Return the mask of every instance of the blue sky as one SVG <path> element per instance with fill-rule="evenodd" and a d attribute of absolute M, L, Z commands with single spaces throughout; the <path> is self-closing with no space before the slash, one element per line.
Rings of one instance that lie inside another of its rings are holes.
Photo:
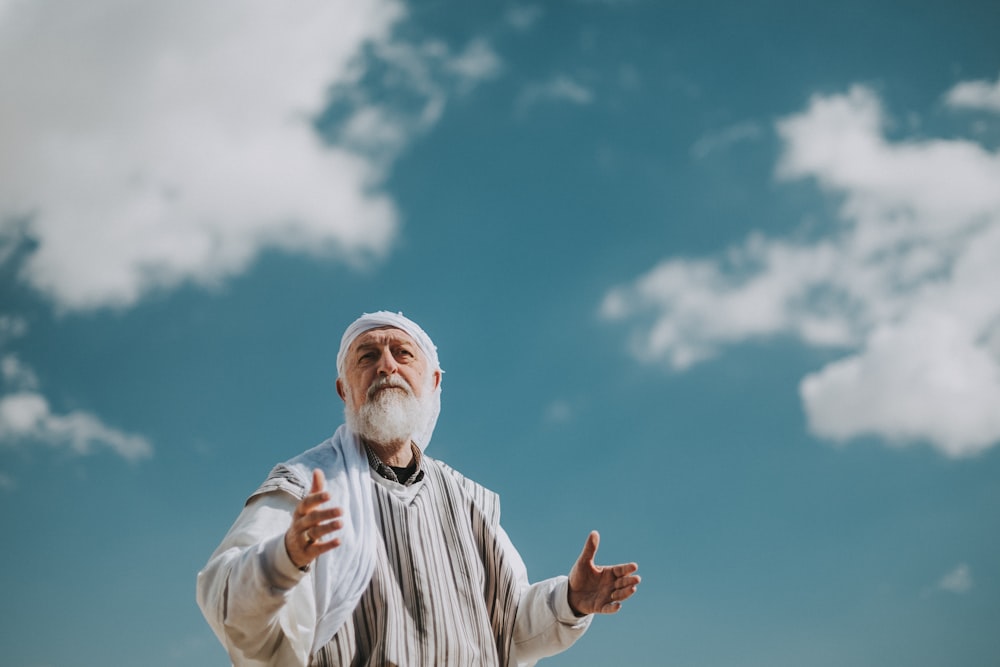
<path fill-rule="evenodd" d="M 334 385 L 336 348 L 343 328 L 364 310 L 399 309 L 422 324 L 437 343 L 445 370 L 442 417 L 429 452 L 502 494 L 503 522 L 536 579 L 567 572 L 591 528 L 603 533 L 599 561 L 637 560 L 645 583 L 619 616 L 600 619 L 573 650 L 544 664 L 982 667 L 1000 662 L 1000 195 L 1000 13 L 991 2 L 718 2 L 577 1 L 516 4 L 366 0 L 275 7 L 263 1 L 74 4 L 9 0 L 0 3 L 0 518 L 4 663 L 13 667 L 223 665 L 227 659 L 194 605 L 194 577 L 269 467 L 324 439 L 341 421 Z"/>

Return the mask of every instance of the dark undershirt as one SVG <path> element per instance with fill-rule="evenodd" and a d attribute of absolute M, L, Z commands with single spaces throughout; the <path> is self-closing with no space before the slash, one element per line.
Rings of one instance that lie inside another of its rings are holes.
<path fill-rule="evenodd" d="M 364 443 L 367 458 L 373 471 L 384 479 L 405 485 L 410 485 L 420 482 L 424 476 L 424 472 L 421 468 L 421 452 L 412 442 L 411 447 L 413 454 L 413 459 L 409 467 L 391 467 L 382 462 L 368 443 Z"/>
<path fill-rule="evenodd" d="M 416 469 L 416 462 L 407 467 L 401 467 L 389 466 L 392 470 L 401 484 L 405 484 Z"/>

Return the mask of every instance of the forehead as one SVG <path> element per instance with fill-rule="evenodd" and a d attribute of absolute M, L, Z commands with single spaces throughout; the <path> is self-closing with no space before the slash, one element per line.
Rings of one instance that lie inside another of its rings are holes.
<path fill-rule="evenodd" d="M 359 335 L 351 344 L 350 349 L 352 352 L 365 347 L 389 345 L 407 345 L 418 351 L 419 347 L 413 338 L 403 330 L 392 327 L 384 327 L 370 330 Z"/>

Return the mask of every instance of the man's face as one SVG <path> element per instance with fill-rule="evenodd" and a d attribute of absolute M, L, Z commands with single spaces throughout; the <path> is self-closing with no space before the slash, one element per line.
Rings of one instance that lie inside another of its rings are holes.
<path fill-rule="evenodd" d="M 440 370 L 428 370 L 428 362 L 420 348 L 406 332 L 395 328 L 381 328 L 367 331 L 356 338 L 349 348 L 344 364 L 344 377 L 337 380 L 337 390 L 349 410 L 356 412 L 367 402 L 376 399 L 379 393 L 387 391 L 406 391 L 398 387 L 389 386 L 373 390 L 369 397 L 369 391 L 374 383 L 382 378 L 401 379 L 409 386 L 413 395 L 419 400 L 427 392 L 435 390 L 440 382 Z"/>

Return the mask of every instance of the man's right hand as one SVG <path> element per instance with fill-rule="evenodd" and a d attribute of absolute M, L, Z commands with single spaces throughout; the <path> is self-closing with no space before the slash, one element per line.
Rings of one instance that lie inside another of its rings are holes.
<path fill-rule="evenodd" d="M 325 477 L 321 471 L 317 469 L 313 470 L 312 485 L 308 495 L 299 502 L 294 512 L 292 524 L 285 534 L 285 547 L 290 558 L 297 567 L 304 568 L 320 555 L 340 546 L 340 540 L 336 538 L 325 540 L 324 538 L 342 528 L 342 522 L 337 520 L 342 514 L 341 508 L 319 509 L 331 498 L 325 489 Z"/>

